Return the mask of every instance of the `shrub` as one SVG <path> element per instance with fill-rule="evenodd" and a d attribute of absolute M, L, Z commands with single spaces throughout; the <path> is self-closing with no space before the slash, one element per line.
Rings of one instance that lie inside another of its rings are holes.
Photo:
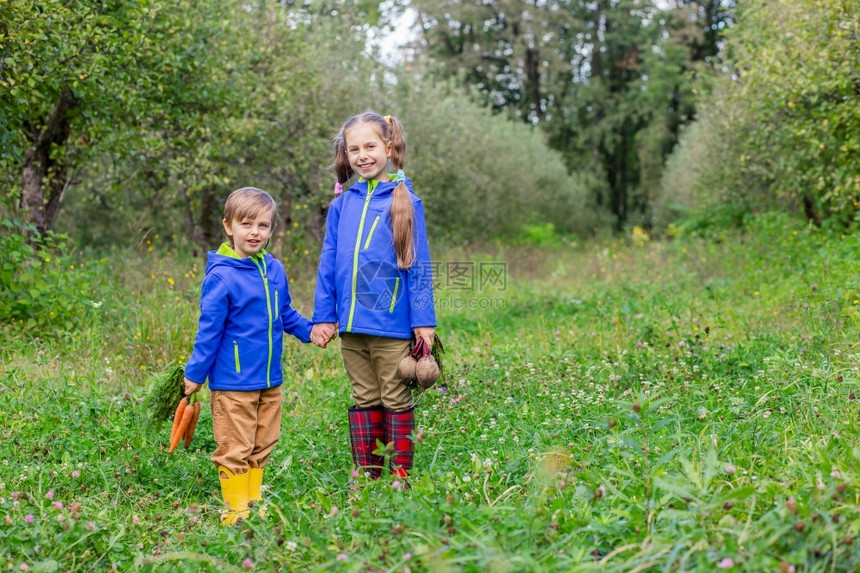
<path fill-rule="evenodd" d="M 555 244 L 559 241 L 559 237 L 556 232 L 555 225 L 552 223 L 525 225 L 522 229 L 520 234 L 519 241 L 521 244 L 529 246 L 546 246 Z"/>
<path fill-rule="evenodd" d="M 855 134 L 860 130 L 860 107 L 856 102 L 856 86 L 860 80 L 856 65 L 860 50 L 854 36 L 858 17 L 836 0 L 756 1 L 744 7 L 737 25 L 730 31 L 727 52 L 730 75 L 717 79 L 703 100 L 698 121 L 685 134 L 667 164 L 655 210 L 659 224 L 665 224 L 684 210 L 711 206 L 720 203 L 733 210 L 783 210 L 799 212 L 819 224 L 826 222 L 846 223 L 860 219 L 860 142 Z"/>
<path fill-rule="evenodd" d="M 449 85 L 430 85 L 424 80 L 413 76 L 402 79 L 396 98 L 397 113 L 404 121 L 410 146 L 406 174 L 415 173 L 417 191 L 427 205 L 428 223 L 432 234 L 470 240 L 515 239 L 525 225 L 536 222 L 551 223 L 559 233 L 586 235 L 601 221 L 598 212 L 588 204 L 588 189 L 584 180 L 570 175 L 560 154 L 550 149 L 537 129 L 492 113 L 476 104 L 466 95 Z"/>
<path fill-rule="evenodd" d="M 43 336 L 65 330 L 71 330 L 78 326 L 92 308 L 100 304 L 98 294 L 100 282 L 98 268 L 76 256 L 72 248 L 72 243 L 68 236 L 49 232 L 41 238 L 28 239 L 28 236 L 36 236 L 35 228 L 15 220 L 3 219 L 0 223 L 0 251 L 5 259 L 0 267 L 0 321 L 8 328 Z"/>

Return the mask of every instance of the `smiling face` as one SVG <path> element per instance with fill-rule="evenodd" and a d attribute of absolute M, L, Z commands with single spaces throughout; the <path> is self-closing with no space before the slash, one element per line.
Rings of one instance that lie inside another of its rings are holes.
<path fill-rule="evenodd" d="M 385 143 L 375 127 L 368 123 L 358 123 L 344 132 L 344 140 L 350 165 L 353 171 L 366 180 L 374 179 L 383 182 L 388 181 L 387 166 L 389 156 L 390 144 Z"/>
<path fill-rule="evenodd" d="M 256 216 L 233 220 L 229 222 L 225 219 L 223 223 L 226 234 L 230 237 L 235 252 L 243 259 L 257 254 L 264 248 L 272 234 L 274 225 L 274 211 L 264 211 Z"/>

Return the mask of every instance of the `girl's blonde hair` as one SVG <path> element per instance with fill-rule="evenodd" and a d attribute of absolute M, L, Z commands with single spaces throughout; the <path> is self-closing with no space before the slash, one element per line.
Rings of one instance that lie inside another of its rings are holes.
<path fill-rule="evenodd" d="M 366 124 L 373 126 L 384 143 L 390 146 L 390 155 L 389 160 L 393 168 L 399 172 L 403 170 L 406 157 L 406 142 L 402 124 L 395 116 L 383 116 L 375 112 L 368 111 L 352 117 L 344 123 L 334 140 L 335 161 L 333 166 L 339 186 L 345 183 L 352 177 L 352 169 L 349 162 L 344 133 L 355 125 Z M 390 210 L 390 215 L 395 252 L 399 269 L 407 269 L 411 267 L 415 259 L 414 230 L 414 209 L 403 176 L 399 181 L 393 192 L 393 199 Z"/>

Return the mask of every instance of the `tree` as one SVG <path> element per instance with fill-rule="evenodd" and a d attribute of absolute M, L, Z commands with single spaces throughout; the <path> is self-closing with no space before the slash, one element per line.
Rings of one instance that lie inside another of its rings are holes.
<path fill-rule="evenodd" d="M 437 0 L 414 0 L 410 5 L 419 12 L 419 25 L 426 53 L 441 61 L 446 75 L 461 75 L 466 84 L 478 88 L 485 96 L 485 102 L 494 109 L 533 123 L 543 120 L 553 95 L 551 88 L 555 76 L 569 65 L 563 61 L 559 48 L 576 29 L 575 14 L 570 10 L 571 1 L 505 0 L 498 2 L 471 1 L 455 3 Z"/>
<path fill-rule="evenodd" d="M 149 101 L 158 99 L 159 82 L 167 63 L 149 36 L 160 13 L 158 4 L 144 0 L 120 0 L 108 3 L 92 0 L 41 0 L 1 3 L 0 8 L 0 116 L 6 118 L 7 136 L 0 154 L 1 167 L 20 173 L 20 184 L 12 188 L 10 200 L 24 211 L 27 219 L 42 233 L 55 225 L 63 194 L 72 183 L 75 168 L 122 125 L 132 127 L 147 111 Z M 124 138 L 111 137 L 113 146 L 128 143 L 136 139 L 133 130 L 127 129 Z"/>
<path fill-rule="evenodd" d="M 648 111 L 646 123 L 636 135 L 636 147 L 639 181 L 635 191 L 639 214 L 643 219 L 642 223 L 648 226 L 652 225 L 654 202 L 661 189 L 661 181 L 666 161 L 678 142 L 681 129 L 697 117 L 697 96 L 694 87 L 698 77 L 710 75 L 724 41 L 724 35 L 732 21 L 734 3 L 727 0 L 708 0 L 701 2 L 682 0 L 666 7 L 654 17 L 653 25 L 657 27 L 657 43 L 643 54 L 643 67 L 647 75 L 647 80 L 636 94 L 637 106 Z"/>
<path fill-rule="evenodd" d="M 161 19 L 150 37 L 170 63 L 158 82 L 160 100 L 151 102 L 147 114 L 137 123 L 134 153 L 94 153 L 79 172 L 82 181 L 65 205 L 75 219 L 87 218 L 85 227 L 68 220 L 69 230 L 89 244 L 102 244 L 116 241 L 117 228 L 131 229 L 133 236 L 175 236 L 201 249 L 208 249 L 221 238 L 221 203 L 234 187 L 253 184 L 270 192 L 278 202 L 285 241 L 301 241 L 322 224 L 321 211 L 331 197 L 332 175 L 326 171 L 331 138 L 343 119 L 375 103 L 386 90 L 368 89 L 381 69 L 366 52 L 368 27 L 352 25 L 366 20 L 362 7 L 353 15 L 345 2 L 327 7 L 318 2 L 293 6 L 262 1 L 181 1 L 173 4 L 180 14 L 193 14 L 194 18 Z"/>
<path fill-rule="evenodd" d="M 478 88 L 486 103 L 496 110 L 539 126 L 549 134 L 551 146 L 565 154 L 570 169 L 595 174 L 594 201 L 612 212 L 619 229 L 633 213 L 647 221 L 650 201 L 658 184 L 663 162 L 677 140 L 679 127 L 695 117 L 691 77 L 703 62 L 709 62 L 719 49 L 724 31 L 729 22 L 733 3 L 727 0 L 680 1 L 667 5 L 644 0 L 598 0 L 586 3 L 563 1 L 524 0 L 452 2 L 441 0 L 418 0 L 410 4 L 421 13 L 419 20 L 426 53 L 440 60 L 444 76 L 458 75 L 468 86 Z"/>
<path fill-rule="evenodd" d="M 860 75 L 856 63 L 860 58 L 860 12 L 840 0 L 765 1 L 759 0 L 745 6 L 729 40 L 728 60 L 733 76 L 722 80 L 708 101 L 718 112 L 735 118 L 728 132 L 726 144 L 737 139 L 731 147 L 736 156 L 734 176 L 726 180 L 729 184 L 729 197 L 769 209 L 792 206 L 820 225 L 825 220 L 844 223 L 860 221 L 860 139 L 860 105 L 856 102 L 860 91 Z M 751 197 L 743 191 L 751 184 L 762 190 L 758 196 Z"/>
<path fill-rule="evenodd" d="M 657 193 L 665 160 L 677 141 L 680 128 L 695 118 L 695 95 L 692 90 L 695 76 L 710 66 L 730 19 L 732 3 L 722 0 L 703 2 L 680 2 L 670 5 L 632 0 L 601 0 L 581 6 L 585 30 L 569 50 L 571 61 L 579 61 L 579 67 L 572 69 L 566 92 L 560 99 L 556 116 L 564 120 L 546 123 L 553 147 L 564 150 L 572 168 L 595 170 L 605 183 L 594 190 L 598 204 L 606 205 L 615 218 L 615 228 L 621 228 L 632 216 L 647 227 L 651 224 L 651 204 Z"/>
<path fill-rule="evenodd" d="M 681 204 L 691 209 L 708 209 L 706 216 L 713 216 L 714 207 L 738 221 L 737 214 L 751 211 L 782 210 L 804 214 L 815 225 L 840 225 L 860 222 L 860 139 L 860 107 L 857 103 L 860 79 L 855 63 L 860 59 L 859 12 L 839 0 L 803 0 L 798 2 L 757 0 L 745 3 L 728 35 L 723 65 L 726 72 L 700 83 L 699 88 L 707 87 L 695 125 L 689 130 L 672 159 L 664 179 L 662 204 Z"/>

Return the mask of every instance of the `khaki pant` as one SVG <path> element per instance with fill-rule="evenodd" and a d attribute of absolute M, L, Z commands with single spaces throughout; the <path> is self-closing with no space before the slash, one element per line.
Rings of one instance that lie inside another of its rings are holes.
<path fill-rule="evenodd" d="M 380 404 L 392 411 L 402 411 L 412 406 L 412 391 L 400 378 L 398 372 L 399 363 L 410 351 L 410 340 L 359 334 L 342 334 L 341 347 L 344 364 L 352 385 L 353 397 L 358 408 L 369 408 Z"/>
<path fill-rule="evenodd" d="M 217 466 L 223 466 L 235 474 L 245 474 L 250 467 L 261 468 L 265 465 L 279 440 L 282 406 L 282 395 L 281 386 L 268 389 L 255 391 L 226 391 L 212 390 L 211 395 L 211 403 L 214 438 L 218 447 L 209 459 Z"/>

